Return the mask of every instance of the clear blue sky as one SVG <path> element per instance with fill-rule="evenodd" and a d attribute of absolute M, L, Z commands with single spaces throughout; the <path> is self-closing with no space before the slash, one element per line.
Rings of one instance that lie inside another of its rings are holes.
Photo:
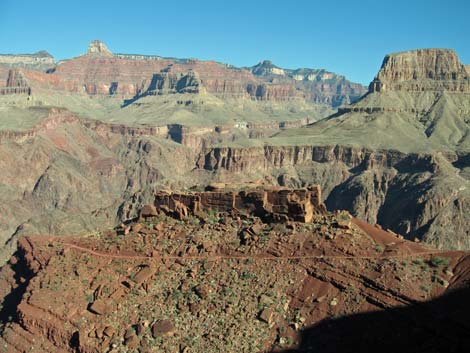
<path fill-rule="evenodd" d="M 153 54 L 168 56 L 212 59 L 240 66 L 251 66 L 264 59 L 269 59 L 279 66 L 290 68 L 306 67 L 323 68 L 345 75 L 353 81 L 367 83 L 373 78 L 386 53 L 426 47 L 443 47 L 455 49 L 464 63 L 470 64 L 470 0 L 401 0 L 387 1 L 375 0 L 339 1 L 292 0 L 288 1 L 206 0 L 126 1 L 112 0 L 0 0 L 0 53 L 26 53 L 46 49 L 58 59 L 73 57 L 83 53 L 91 39 L 102 39 L 113 52 Z"/>

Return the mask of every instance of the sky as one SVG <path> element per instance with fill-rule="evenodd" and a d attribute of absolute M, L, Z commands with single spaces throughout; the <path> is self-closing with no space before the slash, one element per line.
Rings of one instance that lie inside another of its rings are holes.
<path fill-rule="evenodd" d="M 295 0 L 284 1 L 210 0 L 123 1 L 117 0 L 0 0 L 0 53 L 30 53 L 45 49 L 58 60 L 77 56 L 85 52 L 90 40 L 101 39 L 111 51 L 118 53 L 134 53 L 218 61 L 241 67 L 251 66 L 266 59 L 283 68 L 321 68 L 344 75 L 352 81 L 366 84 L 373 79 L 387 53 L 427 47 L 455 49 L 463 63 L 470 64 L 470 0 L 395 0 L 391 1 Z"/>

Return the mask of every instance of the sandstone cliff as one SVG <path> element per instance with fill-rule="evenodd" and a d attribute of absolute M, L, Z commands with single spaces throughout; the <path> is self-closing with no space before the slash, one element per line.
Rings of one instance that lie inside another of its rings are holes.
<path fill-rule="evenodd" d="M 104 43 L 98 40 L 92 40 L 94 41 L 90 42 L 88 50 L 86 54 L 84 55 L 94 56 L 111 57 L 114 55 L 113 54 L 107 47 Z"/>
<path fill-rule="evenodd" d="M 164 71 L 158 74 L 154 74 L 150 82 L 144 80 L 143 85 L 143 93 L 135 97 L 137 100 L 140 96 L 149 95 L 158 95 L 176 93 L 199 93 L 201 84 L 201 82 L 197 74 L 193 72 L 175 74 Z"/>
<path fill-rule="evenodd" d="M 460 92 L 470 92 L 470 77 L 464 66 L 459 60 L 455 52 L 447 49 L 421 49 L 395 54 L 387 55 L 384 60 L 381 69 L 369 88 L 369 92 L 404 91 L 442 90 Z"/>
<path fill-rule="evenodd" d="M 341 109 L 338 114 L 312 125 L 309 130 L 285 132 L 284 137 L 290 136 L 294 139 L 296 135 L 306 136 L 315 136 L 320 143 L 340 143 L 365 145 L 374 148 L 391 148 L 409 152 L 418 151 L 447 150 L 470 151 L 470 100 L 468 96 L 470 89 L 470 78 L 454 51 L 443 49 L 422 49 L 401 53 L 388 55 L 384 60 L 382 67 L 369 88 L 369 93 L 352 105 Z"/>
<path fill-rule="evenodd" d="M 31 68 L 40 70 L 45 71 L 51 68 L 55 65 L 55 61 L 54 57 L 50 55 L 47 51 L 40 51 L 33 54 L 0 54 L 0 66 L 2 65 L 12 67 L 18 67 Z"/>
<path fill-rule="evenodd" d="M 0 88 L 0 95 L 15 94 L 26 94 L 31 95 L 31 88 L 28 81 L 25 77 L 22 72 L 16 69 L 10 69 L 9 72 L 5 87 L 6 88 Z"/>

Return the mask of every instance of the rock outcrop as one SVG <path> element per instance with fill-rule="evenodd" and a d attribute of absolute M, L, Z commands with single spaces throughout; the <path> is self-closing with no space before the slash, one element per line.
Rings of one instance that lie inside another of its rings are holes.
<path fill-rule="evenodd" d="M 311 223 L 315 215 L 322 214 L 326 212 L 322 199 L 320 186 L 301 189 L 273 188 L 260 188 L 249 190 L 239 191 L 235 189 L 231 191 L 219 190 L 189 193 L 170 193 L 162 192 L 155 195 L 155 206 L 159 209 L 171 214 L 176 214 L 181 220 L 191 214 L 196 216 L 202 212 L 214 211 L 219 212 L 228 212 L 232 214 L 244 214 L 256 216 L 266 220 L 285 222 L 289 220 L 306 223 Z"/>
<path fill-rule="evenodd" d="M 5 88 L 0 88 L 0 95 L 15 94 L 26 94 L 31 95 L 31 88 L 27 80 L 19 69 L 10 69 L 9 72 Z"/>
<path fill-rule="evenodd" d="M 201 86 L 201 82 L 198 76 L 195 72 L 173 74 L 171 71 L 167 72 L 164 71 L 153 75 L 152 79 L 148 82 L 144 80 L 143 85 L 143 93 L 137 95 L 134 99 L 137 99 L 143 96 L 150 95 L 161 95 L 179 93 L 199 93 Z"/>
<path fill-rule="evenodd" d="M 439 91 L 444 90 L 458 92 L 470 92 L 470 76 L 465 67 L 459 60 L 455 52 L 448 49 L 419 49 L 405 52 L 387 55 L 384 60 L 381 69 L 369 87 L 369 92 L 406 91 Z"/>
<path fill-rule="evenodd" d="M 13 67 L 19 67 L 39 69 L 44 71 L 51 68 L 55 66 L 55 58 L 46 51 L 40 51 L 33 54 L 0 54 L 0 65 L 3 65 Z"/>
<path fill-rule="evenodd" d="M 56 66 L 55 60 L 48 52 L 44 51 L 40 51 L 33 54 L 0 54 L 0 87 L 5 86 L 5 83 L 8 77 L 9 71 L 12 69 L 26 69 L 44 72 L 51 70 Z"/>
<path fill-rule="evenodd" d="M 293 70 L 280 68 L 274 65 L 271 61 L 266 60 L 250 68 L 251 72 L 256 76 L 266 81 L 293 87 L 302 92 L 305 99 L 319 103 L 326 104 L 337 107 L 351 103 L 357 100 L 365 93 L 362 85 L 352 83 L 344 78 L 346 77 L 321 69 L 312 69 L 304 68 Z M 297 94 L 293 92 L 289 95 L 294 96 Z"/>
<path fill-rule="evenodd" d="M 107 47 L 104 43 L 98 40 L 93 40 L 89 45 L 88 51 L 87 51 L 86 55 L 102 57 L 111 57 L 114 55 L 113 54 Z"/>

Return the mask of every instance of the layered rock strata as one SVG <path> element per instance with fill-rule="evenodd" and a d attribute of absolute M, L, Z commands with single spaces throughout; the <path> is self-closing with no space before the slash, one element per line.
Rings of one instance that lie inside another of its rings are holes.
<path fill-rule="evenodd" d="M 31 88 L 27 80 L 24 76 L 21 71 L 16 69 L 11 69 L 13 70 L 9 70 L 8 76 L 5 88 L 0 88 L 0 95 L 20 94 L 24 94 L 31 95 Z"/>
<path fill-rule="evenodd" d="M 381 69 L 369 87 L 369 92 L 406 91 L 416 92 L 433 90 L 437 91 L 470 92 L 470 76 L 465 67 L 459 60 L 455 52 L 448 49 L 420 49 L 406 52 L 387 55 L 383 61 Z"/>
<path fill-rule="evenodd" d="M 199 193 L 160 193 L 155 195 L 155 205 L 158 209 L 177 214 L 181 219 L 191 214 L 196 215 L 202 212 L 212 211 L 238 213 L 254 215 L 263 219 L 267 219 L 281 221 L 286 221 L 290 220 L 307 223 L 311 223 L 315 215 L 325 213 L 326 209 L 322 200 L 320 187 L 316 186 L 303 189 L 269 188 L 261 188 L 252 190 L 240 191 L 228 191 L 218 190 Z"/>
<path fill-rule="evenodd" d="M 232 66 L 211 61 L 202 61 L 195 59 L 184 59 L 164 58 L 157 56 L 114 54 L 102 42 L 95 40 L 90 43 L 87 53 L 79 57 L 63 61 L 48 70 L 49 79 L 37 77 L 39 81 L 50 81 L 49 89 L 71 92 L 81 92 L 91 95 L 114 95 L 128 99 L 141 95 L 144 87 L 155 81 L 168 81 L 168 77 L 158 77 L 161 71 L 170 71 L 175 75 L 188 75 L 189 71 L 198 76 L 200 81 L 198 86 L 202 86 L 211 94 L 224 99 L 240 98 L 267 101 L 304 101 L 321 104 L 326 104 L 334 107 L 355 100 L 366 92 L 362 85 L 351 83 L 341 76 L 319 70 L 311 70 L 316 73 L 305 74 L 305 80 L 298 80 L 300 73 L 275 79 L 265 75 L 254 74 L 248 69 L 239 69 Z M 195 81 L 192 73 L 185 80 Z M 44 72 L 26 64 L 24 67 Z M 194 86 L 188 82 L 183 82 L 185 86 Z M 172 92 L 175 88 L 166 87 Z M 161 88 L 155 88 L 162 93 Z M 193 88 L 191 92 L 199 91 Z"/>

